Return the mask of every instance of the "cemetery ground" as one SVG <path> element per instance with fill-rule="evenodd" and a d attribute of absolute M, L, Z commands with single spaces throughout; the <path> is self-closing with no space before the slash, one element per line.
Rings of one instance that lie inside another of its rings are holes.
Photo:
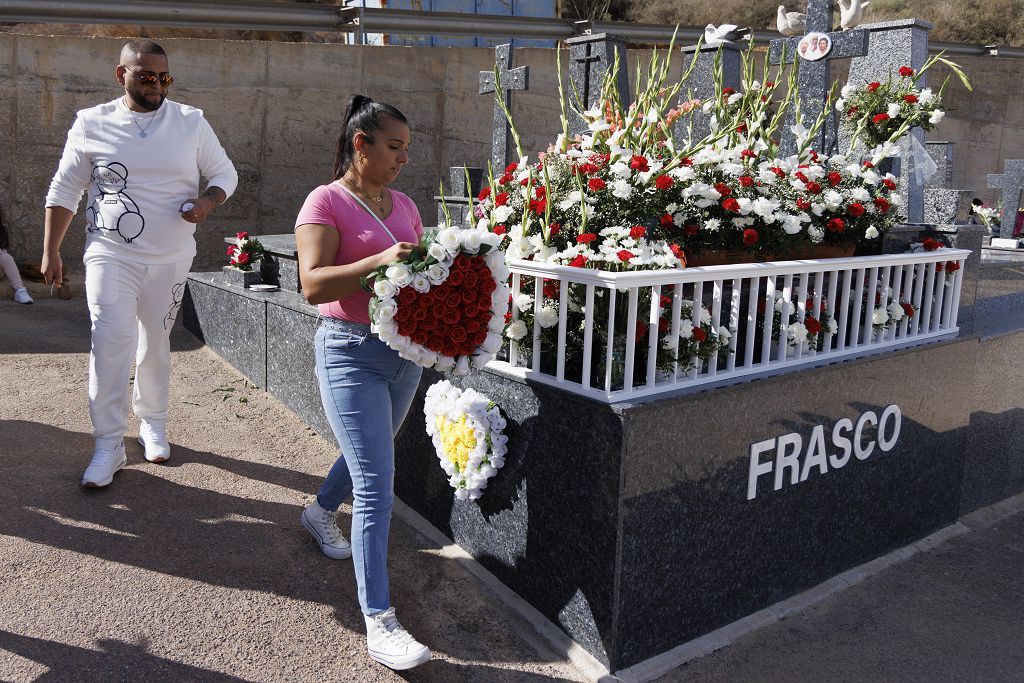
<path fill-rule="evenodd" d="M 399 676 L 367 658 L 350 563 L 325 559 L 297 522 L 301 507 L 308 503 L 334 457 L 334 447 L 266 393 L 255 387 L 178 325 L 173 334 L 171 460 L 165 465 L 146 464 L 132 430 L 127 445 L 129 465 L 107 489 L 85 490 L 78 485 L 91 448 L 86 397 L 89 332 L 88 315 L 81 295 L 65 301 L 40 295 L 33 307 L 0 300 L 0 386 L 5 387 L 0 429 L 0 680 L 503 681 L 584 680 L 459 562 L 397 515 L 391 539 L 392 595 L 404 624 L 434 650 L 434 661 Z M 964 519 L 961 534 L 665 676 L 662 680 L 1024 680 L 1024 581 L 1024 506 L 1019 497 Z M 994 283 L 997 296 L 1020 300 L 1019 277 Z"/>

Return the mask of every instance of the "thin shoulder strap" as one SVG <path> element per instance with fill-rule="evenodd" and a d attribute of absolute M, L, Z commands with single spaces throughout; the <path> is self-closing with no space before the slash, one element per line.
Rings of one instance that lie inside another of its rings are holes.
<path fill-rule="evenodd" d="M 354 193 L 338 181 L 338 185 L 365 209 L 368 214 L 372 216 L 388 235 L 396 245 L 399 242 L 390 230 L 378 216 Z"/>

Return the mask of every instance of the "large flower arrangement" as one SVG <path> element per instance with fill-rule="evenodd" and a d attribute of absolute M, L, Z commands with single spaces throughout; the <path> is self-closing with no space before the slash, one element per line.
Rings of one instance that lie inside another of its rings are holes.
<path fill-rule="evenodd" d="M 918 71 L 903 65 L 895 74 L 890 72 L 885 82 L 877 81 L 856 85 L 848 83 L 843 89 L 835 107 L 840 114 L 843 128 L 853 137 L 855 146 L 860 142 L 871 148 L 898 140 L 913 127 L 919 127 L 926 131 L 932 130 L 943 119 L 945 112 L 941 107 L 941 98 L 949 81 L 949 76 L 936 94 L 931 88 L 918 88 L 918 82 L 931 67 L 938 63 L 946 64 L 957 74 L 967 89 L 971 91 L 971 85 L 958 65 L 944 58 L 940 55 L 932 56 Z"/>
<path fill-rule="evenodd" d="M 419 250 L 408 260 L 383 266 L 368 276 L 366 285 L 373 293 L 370 304 L 370 318 L 380 339 L 399 352 L 401 356 L 424 367 L 461 374 L 467 373 L 471 367 L 483 367 L 500 348 L 509 296 L 507 281 L 509 274 L 502 251 L 496 247 L 501 238 L 488 230 L 448 228 L 425 233 Z"/>
<path fill-rule="evenodd" d="M 478 499 L 487 485 L 487 481 L 503 467 L 507 450 L 507 438 L 503 433 L 506 423 L 498 406 L 486 396 L 471 389 L 462 390 L 445 381 L 439 381 L 427 390 L 424 407 L 426 431 L 430 435 L 441 465 L 448 476 L 450 485 L 455 489 L 455 496 L 460 499 Z"/>
<path fill-rule="evenodd" d="M 237 232 L 235 241 L 227 247 L 226 254 L 229 258 L 229 265 L 241 271 L 251 271 L 254 264 L 264 256 L 264 248 L 258 239 L 249 236 L 248 232 Z"/>

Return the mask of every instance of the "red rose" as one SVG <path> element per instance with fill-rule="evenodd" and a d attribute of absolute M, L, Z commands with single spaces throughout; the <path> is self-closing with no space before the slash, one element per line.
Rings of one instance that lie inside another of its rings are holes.
<path fill-rule="evenodd" d="M 734 198 L 727 198 L 722 202 L 722 206 L 725 210 L 736 213 L 740 213 L 740 209 L 739 202 Z"/>
<path fill-rule="evenodd" d="M 759 236 L 758 232 L 756 230 L 748 228 L 749 229 L 744 230 L 742 237 L 743 244 L 748 247 L 750 247 L 754 245 L 758 242 Z"/>
<path fill-rule="evenodd" d="M 398 331 L 402 336 L 410 337 L 417 331 L 417 327 L 415 321 L 408 320 L 410 321 L 403 321 L 399 322 L 398 327 Z"/>
<path fill-rule="evenodd" d="M 913 317 L 916 311 L 910 303 L 902 302 L 901 301 L 900 305 L 903 309 L 905 313 L 908 318 Z"/>
<path fill-rule="evenodd" d="M 450 336 L 453 341 L 457 343 L 461 343 L 466 341 L 468 337 L 466 330 L 460 326 L 454 326 L 451 331 Z"/>
<path fill-rule="evenodd" d="M 822 189 L 820 184 L 814 181 L 806 183 L 806 188 L 809 193 L 814 194 L 819 194 Z"/>
<path fill-rule="evenodd" d="M 844 231 L 846 226 L 844 221 L 840 218 L 834 218 L 829 220 L 827 224 L 827 228 L 829 231 L 839 233 Z"/>
<path fill-rule="evenodd" d="M 808 332 L 813 335 L 817 335 L 821 329 L 821 323 L 817 319 L 812 316 L 806 316 L 804 321 L 804 325 Z"/>
<path fill-rule="evenodd" d="M 450 270 L 447 282 L 454 286 L 461 286 L 465 279 L 465 272 L 460 269 L 454 268 Z"/>
<path fill-rule="evenodd" d="M 458 307 L 449 307 L 444 310 L 443 315 L 443 319 L 446 324 L 453 325 L 461 321 L 462 315 Z"/>
<path fill-rule="evenodd" d="M 411 310 L 407 308 L 398 308 L 394 316 L 394 320 L 400 323 L 408 320 L 411 316 Z"/>
<path fill-rule="evenodd" d="M 873 123 L 880 124 L 891 118 L 887 113 L 879 113 L 872 118 Z"/>
<path fill-rule="evenodd" d="M 492 232 L 499 235 L 504 235 L 507 231 L 507 226 L 500 224 L 493 228 Z"/>
<path fill-rule="evenodd" d="M 472 338 L 473 347 L 471 351 L 476 349 L 474 348 L 484 343 L 487 337 L 488 333 L 487 329 L 479 329 Z"/>
<path fill-rule="evenodd" d="M 858 203 L 853 203 L 848 206 L 848 211 L 851 216 L 858 217 L 863 216 L 866 212 L 866 208 L 862 204 Z"/>
<path fill-rule="evenodd" d="M 754 182 L 753 178 L 746 176 L 742 176 L 738 179 L 742 187 L 748 187 L 753 186 Z"/>
<path fill-rule="evenodd" d="M 904 78 L 912 77 L 915 73 L 913 69 L 907 66 L 902 66 L 899 70 L 899 75 Z"/>
<path fill-rule="evenodd" d="M 883 198 L 877 198 L 873 200 L 874 204 L 880 212 L 884 214 L 888 212 L 890 208 L 890 202 Z"/>
<path fill-rule="evenodd" d="M 479 307 L 474 302 L 467 304 L 463 311 L 465 319 L 470 320 L 476 318 L 480 313 Z"/>
<path fill-rule="evenodd" d="M 238 263 L 243 265 L 248 263 L 250 261 L 250 257 L 249 253 L 245 252 L 240 252 L 234 257 Z"/>
<path fill-rule="evenodd" d="M 581 268 L 585 267 L 588 260 L 586 257 L 579 253 L 569 264 L 570 266 L 575 267 Z"/>
<path fill-rule="evenodd" d="M 416 292 L 410 287 L 404 287 L 399 290 L 398 301 L 400 305 L 409 305 L 415 301 L 416 297 Z"/>
<path fill-rule="evenodd" d="M 624 249 L 617 252 L 617 256 L 619 260 L 625 263 L 630 259 L 634 258 L 636 254 Z"/>
<path fill-rule="evenodd" d="M 831 187 L 835 187 L 842 182 L 842 174 L 836 171 L 828 172 L 827 178 L 829 183 Z"/>
<path fill-rule="evenodd" d="M 630 230 L 630 237 L 635 240 L 643 238 L 646 234 L 646 227 L 639 225 L 634 225 Z"/>
<path fill-rule="evenodd" d="M 467 331 L 468 334 L 472 334 L 481 328 L 481 323 L 476 320 L 467 320 L 463 325 Z"/>
<path fill-rule="evenodd" d="M 675 182 L 673 178 L 667 175 L 661 175 L 656 178 L 655 183 L 655 187 L 660 190 L 665 190 L 669 189 L 673 186 Z"/>
<path fill-rule="evenodd" d="M 960 269 L 960 263 L 953 261 L 948 261 L 946 264 L 946 272 L 954 272 Z"/>
<path fill-rule="evenodd" d="M 444 304 L 447 309 L 461 309 L 462 303 L 462 299 L 460 293 L 453 292 L 448 295 L 445 300 Z"/>
<path fill-rule="evenodd" d="M 723 183 L 718 183 L 714 185 L 714 189 L 723 197 L 727 197 L 731 194 L 731 190 L 727 184 Z"/>
<path fill-rule="evenodd" d="M 501 192 L 495 196 L 495 206 L 502 206 L 508 203 L 509 197 L 509 192 Z"/>
<path fill-rule="evenodd" d="M 461 291 L 461 298 L 464 305 L 472 303 L 477 295 L 477 293 L 472 289 L 466 288 Z"/>
<path fill-rule="evenodd" d="M 693 330 L 693 338 L 699 343 L 704 343 L 707 339 L 707 333 L 700 326 L 694 326 L 692 332 Z"/>
<path fill-rule="evenodd" d="M 418 323 L 418 328 L 429 332 L 433 332 L 436 328 L 438 321 L 432 317 L 428 316 Z"/>
<path fill-rule="evenodd" d="M 883 180 L 883 185 L 891 191 L 897 189 L 897 183 L 891 179 L 887 178 Z"/>
<path fill-rule="evenodd" d="M 425 345 L 429 350 L 436 352 L 441 353 L 444 347 L 444 340 L 441 336 L 435 335 L 430 335 L 429 339 Z"/>
<path fill-rule="evenodd" d="M 666 228 L 670 228 L 674 224 L 674 220 L 671 214 L 666 213 L 662 215 L 659 221 L 660 226 Z"/>
<path fill-rule="evenodd" d="M 807 199 L 803 197 L 797 198 L 796 204 L 799 209 L 805 211 L 811 209 L 811 202 Z"/>
<path fill-rule="evenodd" d="M 583 233 L 578 235 L 576 239 L 577 243 L 582 244 L 587 244 L 594 241 L 597 237 L 597 234 L 588 233 Z"/>
<path fill-rule="evenodd" d="M 912 94 L 908 94 L 903 97 L 904 101 L 912 104 L 916 103 L 920 100 L 916 95 Z"/>
<path fill-rule="evenodd" d="M 599 178 L 591 178 L 588 182 L 588 188 L 592 191 L 598 191 L 603 190 L 606 186 L 605 181 Z"/>
<path fill-rule="evenodd" d="M 456 269 L 463 270 L 467 268 L 471 265 L 471 258 L 464 253 L 459 253 L 453 261 L 453 265 Z"/>
<path fill-rule="evenodd" d="M 427 308 L 425 308 L 420 304 L 413 309 L 412 318 L 414 321 L 419 322 L 425 320 L 430 312 Z"/>
<path fill-rule="evenodd" d="M 244 240 L 248 238 L 249 234 L 248 232 L 244 231 L 240 232 L 237 232 L 235 237 L 239 240 Z"/>
<path fill-rule="evenodd" d="M 493 278 L 494 277 L 488 277 L 481 283 L 481 291 L 489 297 L 497 288 L 497 284 Z"/>
<path fill-rule="evenodd" d="M 489 197 L 490 197 L 492 191 L 490 187 L 484 187 L 479 193 L 477 197 L 479 201 L 483 201 Z"/>
<path fill-rule="evenodd" d="M 239 248 L 235 245 L 229 245 L 226 250 L 226 254 L 229 256 L 233 256 L 238 249 Z"/>
<path fill-rule="evenodd" d="M 636 331 L 636 338 L 638 339 L 642 338 L 647 335 L 649 325 L 645 321 L 641 320 L 637 320 L 635 329 Z"/>
<path fill-rule="evenodd" d="M 636 155 L 631 158 L 630 164 L 630 168 L 641 172 L 645 172 L 649 171 L 649 162 L 644 156 Z"/>
<path fill-rule="evenodd" d="M 868 84 L 867 89 L 869 92 L 873 93 L 880 87 L 881 83 L 879 82 L 872 82 Z"/>

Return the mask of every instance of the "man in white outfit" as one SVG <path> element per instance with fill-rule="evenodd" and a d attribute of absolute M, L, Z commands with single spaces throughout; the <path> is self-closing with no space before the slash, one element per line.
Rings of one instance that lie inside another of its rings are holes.
<path fill-rule="evenodd" d="M 64 272 L 59 249 L 83 194 L 87 189 L 86 296 L 93 326 L 88 395 L 96 450 L 81 482 L 88 487 L 105 487 L 126 463 L 124 440 L 130 406 L 141 419 L 140 439 L 149 462 L 164 462 L 171 456 L 166 434 L 170 368 L 169 334 L 182 299 L 186 278 L 196 252 L 195 227 L 216 207 L 226 201 L 237 185 L 237 173 L 200 110 L 165 99 L 172 79 L 164 50 L 152 41 L 139 39 L 126 42 L 114 74 L 125 93 L 113 101 L 79 111 L 46 198 L 45 235 L 42 269 L 48 283 L 60 285 Z M 134 401 L 129 400 L 129 376 L 133 351 L 136 362 Z M 207 178 L 208 189 L 199 194 L 200 176 Z"/>

